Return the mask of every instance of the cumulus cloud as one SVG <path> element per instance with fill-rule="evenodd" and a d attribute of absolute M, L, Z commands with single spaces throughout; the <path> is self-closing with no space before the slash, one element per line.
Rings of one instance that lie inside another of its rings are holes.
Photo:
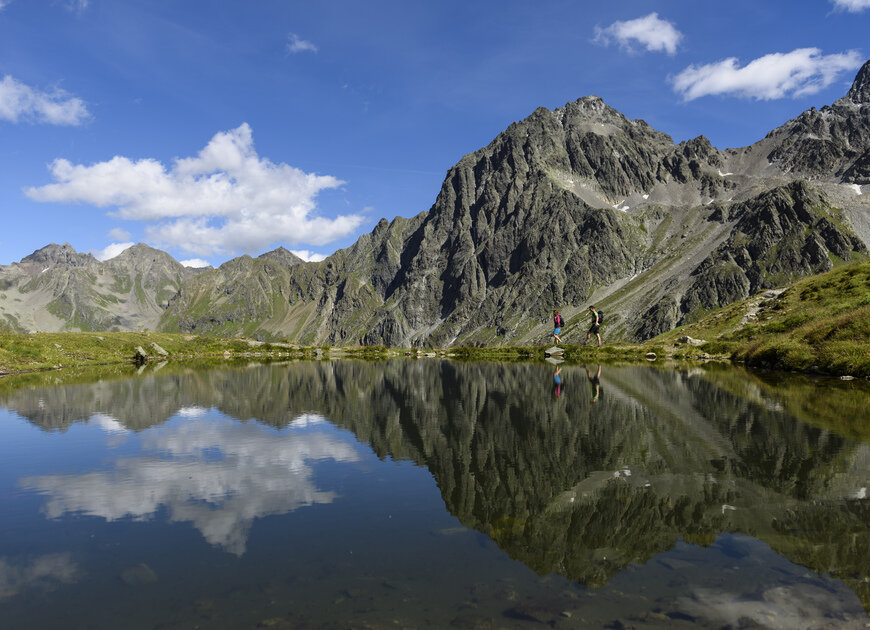
<path fill-rule="evenodd" d="M 870 8 L 870 0 L 832 0 L 832 1 L 836 8 L 850 12 L 859 12 Z"/>
<path fill-rule="evenodd" d="M 170 168 L 153 159 L 133 160 L 120 156 L 93 165 L 79 165 L 58 158 L 49 167 L 56 183 L 24 189 L 27 196 L 34 200 L 47 202 L 88 203 L 100 207 L 113 207 L 112 215 L 123 219 L 147 221 L 146 237 L 158 247 L 176 247 L 198 256 L 243 252 L 256 253 L 275 243 L 292 243 L 322 245 L 353 232 L 363 221 L 361 215 L 345 215 L 329 218 L 316 215 L 316 197 L 322 190 L 339 188 L 344 182 L 332 176 L 310 174 L 283 163 L 275 164 L 255 152 L 251 127 L 246 123 L 233 130 L 217 133 L 196 157 L 176 158 Z"/>
<path fill-rule="evenodd" d="M 307 51 L 312 52 L 317 52 L 318 48 L 314 43 L 300 38 L 294 33 L 290 33 L 288 36 L 288 40 L 286 48 L 288 54 L 294 54 Z"/>
<path fill-rule="evenodd" d="M 764 100 L 803 96 L 816 93 L 830 85 L 845 71 L 856 70 L 863 60 L 857 50 L 839 54 L 823 55 L 818 48 L 803 48 L 787 53 L 775 53 L 766 55 L 750 62 L 741 68 L 736 58 L 729 58 L 715 63 L 698 66 L 691 65 L 671 79 L 675 91 L 682 95 L 685 102 L 709 95 L 725 95 Z"/>
<path fill-rule="evenodd" d="M 101 250 L 91 250 L 91 254 L 100 261 L 105 261 L 113 258 L 117 256 L 127 249 L 135 244 L 134 242 L 125 242 L 121 243 L 113 243 Z"/>
<path fill-rule="evenodd" d="M 84 101 L 60 89 L 49 91 L 42 91 L 27 85 L 6 74 L 0 82 L 0 119 L 15 123 L 21 122 L 42 123 L 57 125 L 77 126 L 85 122 L 91 117 Z"/>
<path fill-rule="evenodd" d="M 202 268 L 211 266 L 209 262 L 199 258 L 194 258 L 190 259 L 179 261 L 182 265 L 186 267 L 197 268 Z"/>
<path fill-rule="evenodd" d="M 665 52 L 670 55 L 674 55 L 683 36 L 674 26 L 671 22 L 659 18 L 655 12 L 646 16 L 626 21 L 617 21 L 605 28 L 596 27 L 594 41 L 606 45 L 614 41 L 622 48 L 629 51 L 633 51 L 635 45 L 640 45 L 648 51 L 657 52 Z"/>
<path fill-rule="evenodd" d="M 244 554 L 248 532 L 256 518 L 285 513 L 307 506 L 332 502 L 338 495 L 316 488 L 311 461 L 329 459 L 341 462 L 358 462 L 359 456 L 354 445 L 334 435 L 325 419 L 307 415 L 280 433 L 257 423 L 244 424 L 225 419 L 186 423 L 180 426 L 157 428 L 142 435 L 143 455 L 118 458 L 110 468 L 88 473 L 22 478 L 21 486 L 47 496 L 44 513 L 50 518 L 59 518 L 69 513 L 83 513 L 112 521 L 124 518 L 148 520 L 166 508 L 170 522 L 191 522 L 208 542 L 237 555 Z M 187 408 L 198 415 L 201 408 Z"/>
<path fill-rule="evenodd" d="M 326 256 L 312 252 L 308 250 L 290 250 L 293 254 L 297 256 L 303 260 L 307 262 L 318 262 L 324 260 Z"/>

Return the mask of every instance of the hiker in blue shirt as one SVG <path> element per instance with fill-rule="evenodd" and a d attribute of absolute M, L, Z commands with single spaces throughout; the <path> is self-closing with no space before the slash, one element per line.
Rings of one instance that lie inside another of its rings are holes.
<path fill-rule="evenodd" d="M 564 326 L 564 320 L 560 315 L 558 310 L 553 310 L 554 320 L 554 330 L 552 334 L 555 340 L 555 344 L 558 345 L 561 341 L 560 335 L 562 327 Z"/>

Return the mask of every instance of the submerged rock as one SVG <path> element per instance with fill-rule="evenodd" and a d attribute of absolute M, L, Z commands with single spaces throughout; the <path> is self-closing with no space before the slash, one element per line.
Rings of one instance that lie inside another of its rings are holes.
<path fill-rule="evenodd" d="M 141 563 L 126 569 L 120 574 L 120 578 L 127 586 L 141 586 L 154 583 L 158 580 L 156 573 L 145 563 Z"/>

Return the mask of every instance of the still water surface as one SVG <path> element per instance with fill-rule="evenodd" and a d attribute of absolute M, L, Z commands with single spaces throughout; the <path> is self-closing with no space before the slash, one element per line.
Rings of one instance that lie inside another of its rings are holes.
<path fill-rule="evenodd" d="M 641 366 L 565 367 L 407 360 L 382 363 L 337 361 L 195 370 L 169 367 L 136 375 L 48 376 L 60 383 L 0 381 L 0 627 L 13 629 L 372 628 L 756 628 L 865 628 L 870 607 L 870 389 L 865 382 L 750 374 L 734 368 L 672 370 Z"/>

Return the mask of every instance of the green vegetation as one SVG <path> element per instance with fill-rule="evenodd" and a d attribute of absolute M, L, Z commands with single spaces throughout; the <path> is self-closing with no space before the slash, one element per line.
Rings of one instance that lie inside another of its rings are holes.
<path fill-rule="evenodd" d="M 173 333 L 139 332 L 74 332 L 19 334 L 0 330 L 0 375 L 17 374 L 62 368 L 130 364 L 134 361 L 137 347 L 141 347 L 154 362 L 165 361 L 189 363 L 212 359 L 228 361 L 239 358 L 259 357 L 264 360 L 291 358 L 338 357 L 378 360 L 394 357 L 441 357 L 459 360 L 530 361 L 542 361 L 545 357 L 544 346 L 459 347 L 446 349 L 390 348 L 382 345 L 361 347 L 306 347 L 277 342 L 270 343 L 241 338 L 224 338 L 207 335 L 188 335 Z M 578 363 L 589 360 L 641 360 L 651 349 L 663 357 L 663 349 L 633 344 L 620 344 L 601 347 L 568 345 L 560 346 L 566 363 Z M 154 343 L 167 352 L 167 357 L 154 348 Z"/>
<path fill-rule="evenodd" d="M 652 348 L 641 344 L 620 343 L 618 344 L 607 344 L 599 348 L 593 344 L 588 346 L 565 344 L 558 346 L 563 352 L 562 358 L 567 364 L 580 363 L 589 360 L 615 360 L 619 359 L 632 360 L 642 360 L 648 352 L 660 352 L 662 348 Z M 544 348 L 540 346 L 499 346 L 497 347 L 463 347 L 451 348 L 440 352 L 450 358 L 464 360 L 495 360 L 504 362 L 517 361 L 525 361 L 544 358 Z"/>
<path fill-rule="evenodd" d="M 133 362 L 137 347 L 141 347 L 155 360 L 167 359 L 188 361 L 216 357 L 226 360 L 235 357 L 267 357 L 310 356 L 314 351 L 287 344 L 270 344 L 242 339 L 226 339 L 204 336 L 146 332 L 53 333 L 18 334 L 0 332 L 0 374 L 7 374 L 70 367 L 129 363 Z M 156 344 L 169 354 L 164 358 L 151 344 Z"/>
<path fill-rule="evenodd" d="M 865 261 L 838 267 L 832 271 L 800 280 L 776 297 L 757 296 L 717 310 L 696 322 L 656 337 L 652 342 L 671 346 L 685 335 L 709 341 L 699 350 L 730 354 L 733 359 L 757 366 L 858 376 L 870 376 L 870 262 Z"/>

